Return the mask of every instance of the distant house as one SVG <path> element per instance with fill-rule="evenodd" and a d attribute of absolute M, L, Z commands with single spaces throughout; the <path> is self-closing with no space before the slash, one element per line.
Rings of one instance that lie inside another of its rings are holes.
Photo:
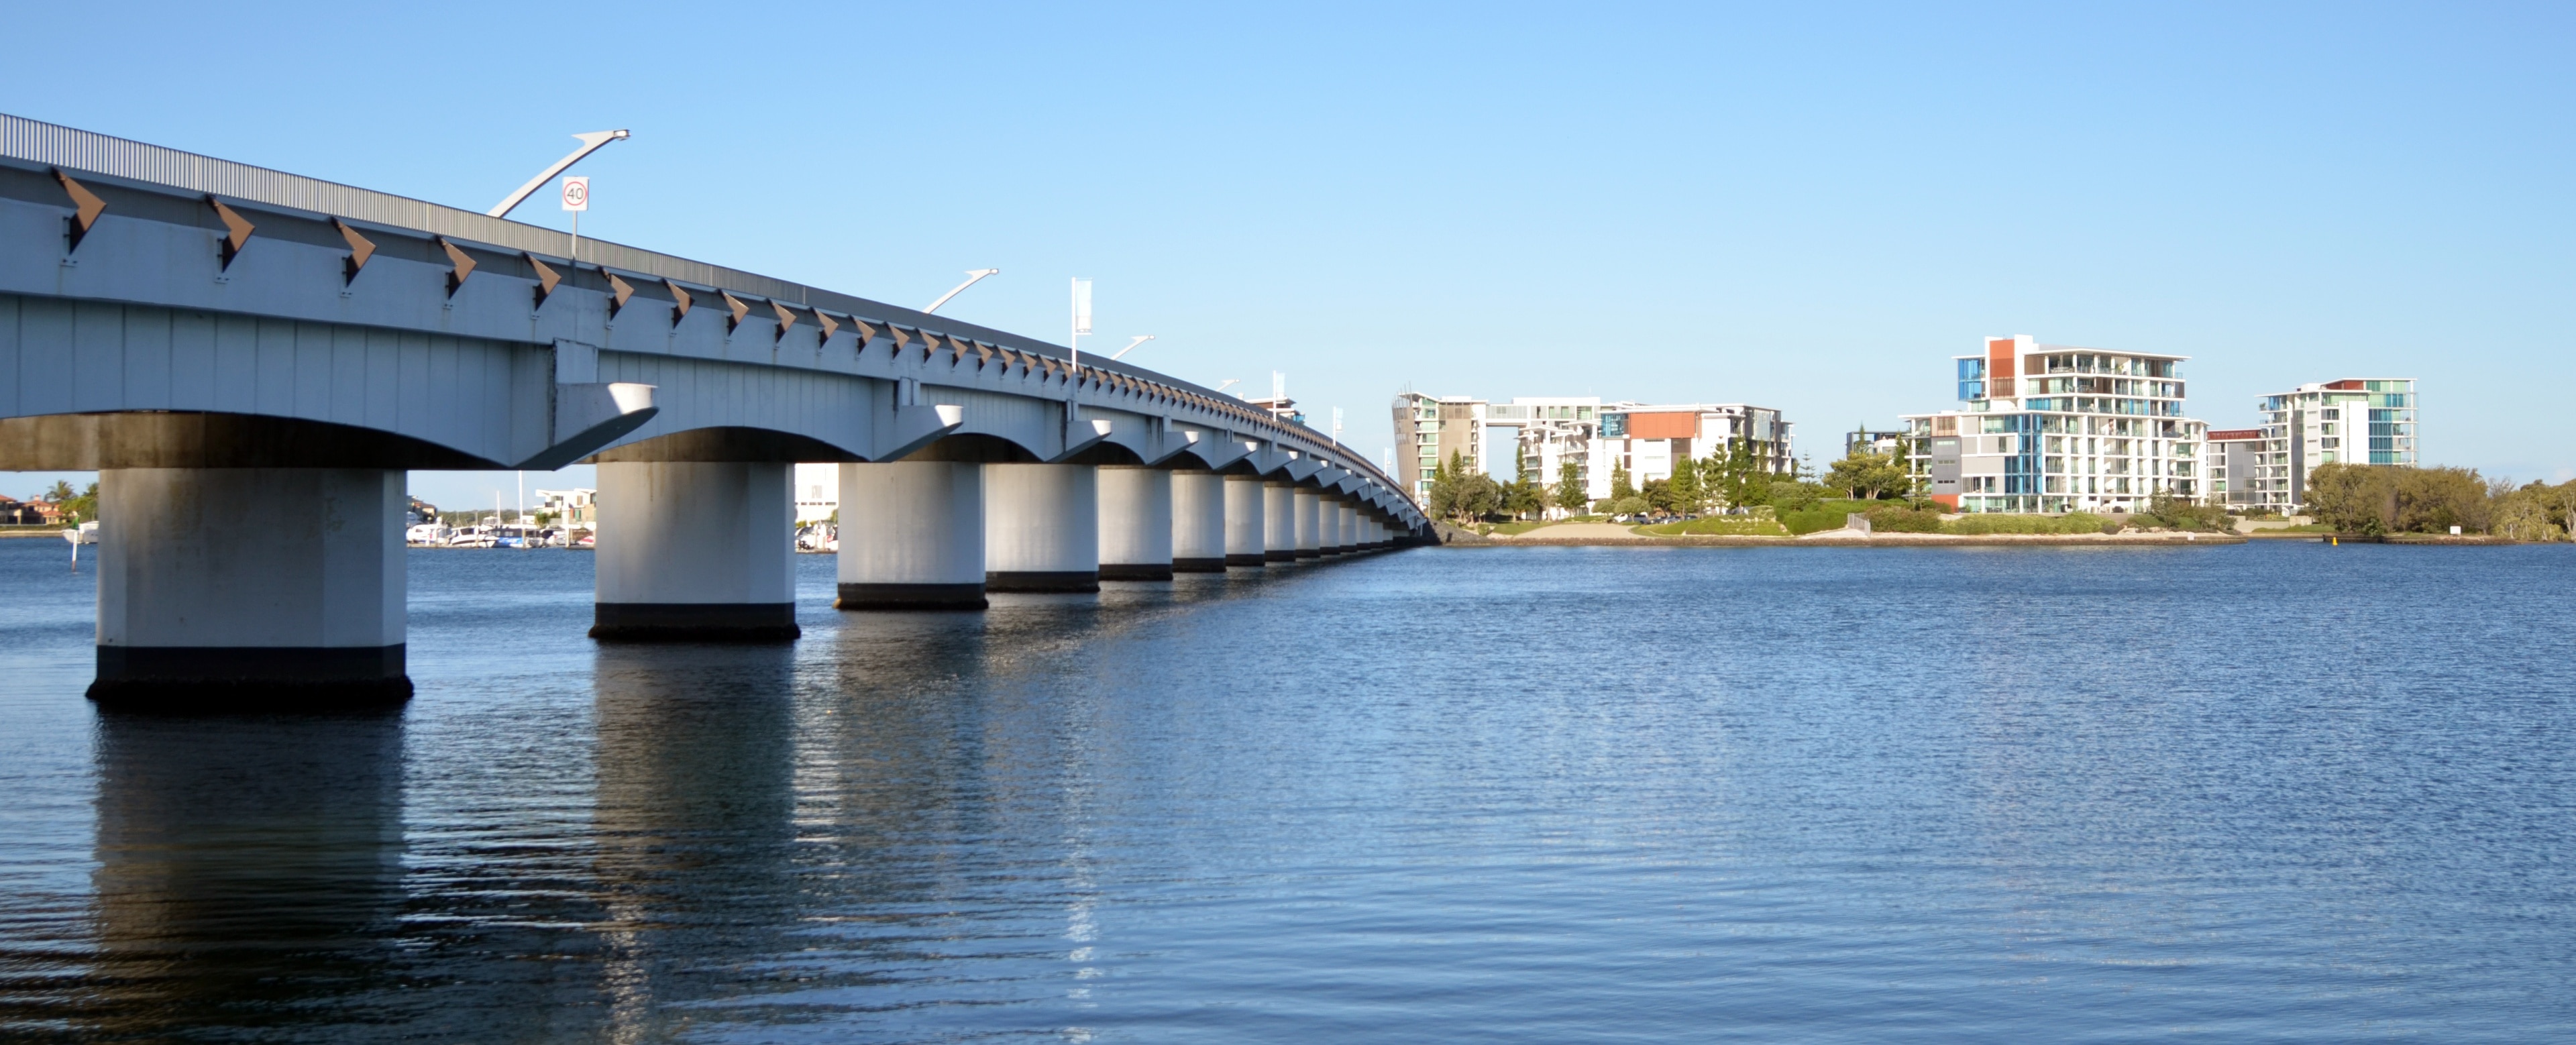
<path fill-rule="evenodd" d="M 414 526 L 438 521 L 439 515 L 437 507 L 415 496 L 408 499 L 406 526 Z"/>
<path fill-rule="evenodd" d="M 41 522 L 47 524 L 59 524 L 68 513 L 66 506 L 56 502 L 39 500 L 39 501 L 26 502 L 27 506 L 39 514 Z"/>
<path fill-rule="evenodd" d="M 540 502 L 535 511 L 550 513 L 554 518 L 554 523 L 567 529 L 596 530 L 597 512 L 596 489 L 577 488 L 568 490 L 534 490 Z"/>
<path fill-rule="evenodd" d="M 35 525 L 48 521 L 45 515 L 32 504 L 4 496 L 0 496 L 0 525 Z"/>

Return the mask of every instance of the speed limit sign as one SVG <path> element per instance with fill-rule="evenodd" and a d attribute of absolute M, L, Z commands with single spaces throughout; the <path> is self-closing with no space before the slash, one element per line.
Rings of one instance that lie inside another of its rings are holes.
<path fill-rule="evenodd" d="M 561 198 L 562 210 L 570 212 L 581 212 L 589 209 L 589 178 L 585 176 L 567 176 L 562 181 L 562 194 Z"/>

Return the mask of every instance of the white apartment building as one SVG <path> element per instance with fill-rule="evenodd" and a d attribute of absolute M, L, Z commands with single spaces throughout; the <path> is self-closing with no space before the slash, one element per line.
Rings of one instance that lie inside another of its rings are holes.
<path fill-rule="evenodd" d="M 566 529 L 595 530 L 598 516 L 595 488 L 575 488 L 567 490 L 540 489 L 533 491 L 539 501 L 535 511 L 549 513 L 557 524 Z"/>
<path fill-rule="evenodd" d="M 2388 465 L 2420 464 L 2417 428 L 2418 405 L 2414 378 L 2355 378 L 2301 385 L 2294 391 L 2260 399 L 2260 444 L 2243 479 L 2231 476 L 2247 499 L 2237 503 L 2289 515 L 2305 505 L 2307 480 L 2318 465 L 2329 463 Z"/>
<path fill-rule="evenodd" d="M 1535 481 L 1553 487 L 1565 462 L 1575 463 L 1578 478 L 1589 488 L 1596 474 L 1606 477 L 1606 468 L 1596 467 L 1601 410 L 1598 397 L 1515 397 L 1510 403 L 1488 405 L 1483 422 L 1486 427 L 1511 427 L 1517 429 L 1516 444 L 1519 459 Z M 1504 481 L 1513 480 L 1511 460 L 1493 461 L 1487 472 Z"/>
<path fill-rule="evenodd" d="M 1671 478 L 1679 463 L 1727 458 L 1740 441 L 1747 444 L 1760 468 L 1775 475 L 1794 471 L 1792 426 L 1777 409 L 1740 404 L 1696 404 L 1654 405 L 1625 402 L 1604 408 L 1600 436 L 1602 457 L 1608 462 L 1593 471 L 1591 496 L 1597 500 L 1610 496 L 1612 464 L 1625 469 L 1638 487 L 1650 480 Z"/>
<path fill-rule="evenodd" d="M 800 463 L 793 466 L 792 485 L 796 523 L 800 525 L 830 519 L 838 510 L 838 463 Z"/>
<path fill-rule="evenodd" d="M 1793 470 L 1791 426 L 1776 409 L 1737 404 L 1648 405 L 1630 401 L 1605 405 L 1596 397 L 1516 397 L 1506 404 L 1461 396 L 1440 397 L 1406 391 L 1394 400 L 1397 463 L 1418 502 L 1427 499 L 1432 474 L 1455 453 L 1473 470 L 1511 481 L 1514 460 L 1485 451 L 1490 429 L 1512 428 L 1519 460 L 1536 482 L 1553 487 L 1567 462 L 1573 462 L 1590 499 L 1609 498 L 1615 469 L 1626 468 L 1635 484 L 1672 476 L 1676 461 L 1725 457 L 1739 441 L 1749 440 L 1758 458 L 1775 474 Z"/>
<path fill-rule="evenodd" d="M 2028 335 L 1987 339 L 1984 353 L 1955 357 L 1960 409 L 1906 416 L 1909 465 L 1927 496 L 1959 512 L 2129 511 L 2142 508 L 2158 493 L 2198 501 L 2204 494 L 2201 468 L 2207 425 L 2184 415 L 2180 364 L 2190 357 L 2040 344 Z"/>

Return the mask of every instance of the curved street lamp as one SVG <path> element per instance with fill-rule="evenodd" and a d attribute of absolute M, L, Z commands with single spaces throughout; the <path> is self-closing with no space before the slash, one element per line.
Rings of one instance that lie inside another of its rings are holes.
<path fill-rule="evenodd" d="M 1109 357 L 1114 361 L 1120 359 L 1123 355 L 1147 341 L 1156 339 L 1156 335 L 1137 335 L 1130 344 L 1114 353 Z"/>
<path fill-rule="evenodd" d="M 921 310 L 924 315 L 930 314 L 969 287 L 987 277 L 997 274 L 1001 271 L 998 267 L 966 271 L 967 279 Z"/>
<path fill-rule="evenodd" d="M 631 136 L 627 129 L 580 133 L 572 136 L 584 144 L 579 148 L 540 173 L 489 211 L 487 216 L 502 218 L 550 180 L 583 158 L 612 141 L 626 139 Z"/>

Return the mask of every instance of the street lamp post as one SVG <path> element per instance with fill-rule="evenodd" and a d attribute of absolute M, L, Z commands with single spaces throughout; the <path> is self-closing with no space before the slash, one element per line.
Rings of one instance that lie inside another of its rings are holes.
<path fill-rule="evenodd" d="M 611 131 L 587 132 L 573 135 L 583 145 L 541 172 L 490 210 L 486 215 L 497 218 L 504 217 L 552 178 L 566 170 L 583 158 L 612 141 L 626 139 L 631 136 L 627 129 L 620 129 Z"/>
<path fill-rule="evenodd" d="M 1156 339 L 1156 335 L 1137 335 L 1128 345 L 1112 354 L 1110 358 L 1115 361 L 1123 357 L 1127 353 L 1147 341 Z"/>
<path fill-rule="evenodd" d="M 932 313 L 963 291 L 986 277 L 998 274 L 1001 270 L 997 268 L 985 268 L 987 269 L 969 270 L 965 274 L 968 278 L 921 310 L 924 315 Z"/>

